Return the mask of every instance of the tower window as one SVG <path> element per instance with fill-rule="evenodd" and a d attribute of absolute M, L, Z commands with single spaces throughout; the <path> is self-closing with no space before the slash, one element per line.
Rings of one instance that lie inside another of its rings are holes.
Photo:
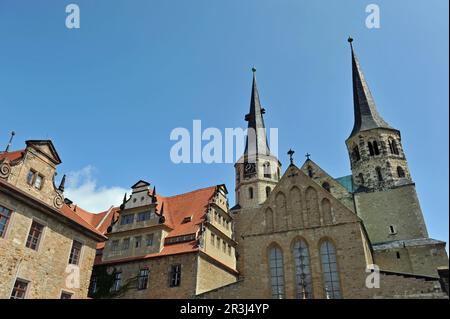
<path fill-rule="evenodd" d="M 374 153 L 375 155 L 379 155 L 380 153 L 377 141 L 374 141 L 373 143 L 373 147 Z"/>
<path fill-rule="evenodd" d="M 172 287 L 176 287 L 180 286 L 181 282 L 181 264 L 175 264 L 177 265 L 172 265 L 171 267 L 169 276 L 170 278 L 169 286 Z"/>
<path fill-rule="evenodd" d="M 380 167 L 376 167 L 376 171 L 377 177 L 379 182 L 382 182 L 383 181 L 383 177 L 382 174 L 381 169 Z"/>
<path fill-rule="evenodd" d="M 266 190 L 266 198 L 268 198 L 270 194 L 271 190 L 271 189 L 268 185 L 265 190 Z"/>
<path fill-rule="evenodd" d="M 392 138 L 390 138 L 389 141 L 389 145 L 391 153 L 391 154 L 398 155 L 399 155 L 399 152 L 396 141 Z"/>
<path fill-rule="evenodd" d="M 398 252 L 396 252 L 396 255 L 397 259 L 400 259 L 400 253 Z"/>
<path fill-rule="evenodd" d="M 250 187 L 248 189 L 248 195 L 249 199 L 253 199 L 254 195 L 253 189 L 254 188 Z"/>
<path fill-rule="evenodd" d="M 271 169 L 270 164 L 271 163 L 267 162 L 263 165 L 264 175 L 264 177 L 267 178 L 271 178 Z"/>
<path fill-rule="evenodd" d="M 328 182 L 324 182 L 323 184 L 322 182 L 322 187 L 329 192 L 330 192 L 330 184 Z"/>
<path fill-rule="evenodd" d="M 402 167 L 398 166 L 397 169 L 397 173 L 399 178 L 404 178 L 405 176 L 405 172 Z"/>
<path fill-rule="evenodd" d="M 354 161 L 359 161 L 361 157 L 360 156 L 359 148 L 358 146 L 354 146 L 352 152 L 352 156 Z"/>
<path fill-rule="evenodd" d="M 368 142 L 368 147 L 370 156 L 374 156 L 374 150 L 373 146 L 371 142 Z"/>

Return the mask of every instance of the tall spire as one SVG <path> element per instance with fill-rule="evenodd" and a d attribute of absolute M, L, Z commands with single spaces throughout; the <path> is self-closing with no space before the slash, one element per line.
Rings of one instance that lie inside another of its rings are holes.
<path fill-rule="evenodd" d="M 259 154 L 270 155 L 270 152 L 268 144 L 263 116 L 265 113 L 265 109 L 261 107 L 256 81 L 256 69 L 252 67 L 253 76 L 252 91 L 251 95 L 250 108 L 250 112 L 245 117 L 245 119 L 248 123 L 248 131 L 245 150 L 245 155 L 254 155 Z"/>
<path fill-rule="evenodd" d="M 359 61 L 355 53 L 352 42 L 353 40 L 350 36 L 348 40 L 350 44 L 352 56 L 352 76 L 353 86 L 354 112 L 355 120 L 353 129 L 349 137 L 355 136 L 359 132 L 369 130 L 375 128 L 381 128 L 394 129 L 386 122 L 385 122 L 378 112 L 373 98 L 360 66 Z"/>

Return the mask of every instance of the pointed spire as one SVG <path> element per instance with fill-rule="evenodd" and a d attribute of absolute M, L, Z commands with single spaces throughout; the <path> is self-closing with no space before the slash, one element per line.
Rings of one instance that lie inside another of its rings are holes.
<path fill-rule="evenodd" d="M 64 174 L 61 180 L 60 184 L 58 188 L 59 191 L 64 192 L 65 186 L 66 175 Z"/>
<path fill-rule="evenodd" d="M 161 206 L 161 210 L 159 214 L 160 218 L 159 216 L 159 224 L 163 224 L 165 222 L 164 209 L 164 201 Z"/>
<path fill-rule="evenodd" d="M 154 186 L 152 194 L 152 203 L 156 203 L 157 202 L 156 191 L 156 186 Z"/>
<path fill-rule="evenodd" d="M 378 112 L 373 98 L 356 55 L 353 46 L 353 39 L 349 36 L 348 41 L 350 45 L 352 57 L 352 76 L 353 86 L 354 108 L 354 112 L 355 120 L 353 129 L 349 137 L 355 136 L 358 132 L 369 130 L 375 128 L 381 128 L 394 129 L 386 122 L 385 122 Z"/>
<path fill-rule="evenodd" d="M 123 204 L 125 204 L 127 200 L 127 193 L 125 193 L 124 196 L 123 200 Z"/>
<path fill-rule="evenodd" d="M 250 108 L 250 112 L 245 117 L 245 119 L 248 123 L 248 132 L 245 149 L 245 155 L 249 155 L 261 154 L 270 155 L 270 152 L 267 140 L 266 132 L 264 123 L 263 114 L 265 114 L 265 109 L 261 107 L 256 81 L 256 69 L 252 67 L 253 76 L 252 91 L 251 95 Z"/>

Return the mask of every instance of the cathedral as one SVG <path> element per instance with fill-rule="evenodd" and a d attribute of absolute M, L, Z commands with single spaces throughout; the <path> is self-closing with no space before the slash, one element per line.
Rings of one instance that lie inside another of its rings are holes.
<path fill-rule="evenodd" d="M 235 205 L 229 205 L 226 185 L 216 185 L 173 196 L 162 196 L 150 182 L 140 180 L 132 185 L 130 194 L 125 194 L 121 205 L 102 212 L 88 212 L 64 196 L 64 176 L 56 187 L 56 168 L 61 159 L 51 141 L 27 141 L 25 149 L 11 152 L 7 149 L 0 153 L 0 298 L 109 298 L 290 299 L 420 298 L 448 298 L 448 259 L 445 242 L 429 237 L 412 176 L 403 149 L 400 131 L 387 123 L 378 112 L 353 46 L 353 39 L 349 38 L 350 44 L 354 107 L 354 126 L 346 142 L 351 168 L 351 175 L 337 178 L 330 176 L 325 169 L 308 157 L 302 165 L 296 165 L 293 150 L 289 150 L 290 164 L 285 170 L 268 145 L 264 120 L 265 109 L 261 106 L 254 68 L 249 112 L 245 117 L 249 128 L 244 153 L 235 164 Z M 82 281 L 75 285 L 67 280 L 67 268 L 80 271 Z"/>

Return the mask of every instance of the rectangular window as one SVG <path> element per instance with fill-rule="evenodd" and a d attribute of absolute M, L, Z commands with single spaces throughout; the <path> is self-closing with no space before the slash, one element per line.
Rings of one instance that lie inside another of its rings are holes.
<path fill-rule="evenodd" d="M 143 268 L 145 269 L 140 269 L 138 277 L 138 290 L 148 289 L 147 288 L 148 286 L 149 272 L 148 268 Z"/>
<path fill-rule="evenodd" d="M 30 230 L 26 244 L 26 247 L 36 250 L 38 249 L 43 230 L 44 226 L 33 220 Z"/>
<path fill-rule="evenodd" d="M 14 285 L 13 291 L 12 291 L 10 299 L 23 299 L 25 298 L 28 286 L 28 282 L 20 279 L 17 279 Z"/>
<path fill-rule="evenodd" d="M 170 287 L 176 287 L 180 286 L 181 280 L 181 265 L 179 264 L 175 265 L 173 265 L 171 266 L 170 277 Z"/>
<path fill-rule="evenodd" d="M 150 234 L 146 236 L 146 245 L 148 246 L 152 246 L 153 244 L 154 234 Z"/>
<path fill-rule="evenodd" d="M 79 242 L 75 240 L 74 239 L 70 253 L 69 264 L 78 265 L 79 263 L 80 258 L 81 254 L 82 244 Z"/>
<path fill-rule="evenodd" d="M 31 185 L 29 186 L 33 185 L 36 172 L 32 170 L 30 170 L 27 175 L 27 184 Z"/>
<path fill-rule="evenodd" d="M 113 240 L 115 241 L 112 241 L 111 247 L 111 251 L 118 251 L 119 243 L 119 241 L 117 240 Z"/>
<path fill-rule="evenodd" d="M 137 222 L 140 222 L 151 219 L 151 212 L 149 211 L 147 212 L 142 212 L 138 214 L 137 218 Z"/>
<path fill-rule="evenodd" d="M 11 210 L 8 209 L 2 206 L 0 206 L 0 237 L 4 237 L 4 236 L 6 233 L 7 228 L 11 215 Z"/>
<path fill-rule="evenodd" d="M 140 248 L 141 246 L 142 237 L 141 236 L 137 236 L 136 238 L 135 236 L 135 248 Z"/>
<path fill-rule="evenodd" d="M 232 246 L 228 245 L 228 255 L 232 256 L 231 255 L 231 247 Z"/>
<path fill-rule="evenodd" d="M 62 291 L 60 298 L 61 299 L 72 299 L 72 295 L 74 294 L 70 293 L 67 293 L 69 292 Z"/>
<path fill-rule="evenodd" d="M 225 241 L 223 239 L 222 245 L 224 254 L 226 251 L 227 245 Z"/>
<path fill-rule="evenodd" d="M 122 246 L 122 250 L 128 250 L 130 245 L 130 238 L 125 238 L 123 241 Z"/>
<path fill-rule="evenodd" d="M 39 174 L 38 173 L 35 177 L 34 187 L 39 190 L 42 188 L 43 180 L 43 176 Z"/>
<path fill-rule="evenodd" d="M 215 235 L 213 234 L 211 234 L 211 245 L 213 245 L 214 247 L 215 243 Z"/>
<path fill-rule="evenodd" d="M 116 292 L 120 290 L 121 286 L 122 273 L 120 272 L 116 273 L 115 272 L 113 285 L 112 287 L 112 291 Z"/>
<path fill-rule="evenodd" d="M 132 224 L 134 220 L 134 214 L 130 214 L 122 216 L 121 221 L 121 225 Z"/>

